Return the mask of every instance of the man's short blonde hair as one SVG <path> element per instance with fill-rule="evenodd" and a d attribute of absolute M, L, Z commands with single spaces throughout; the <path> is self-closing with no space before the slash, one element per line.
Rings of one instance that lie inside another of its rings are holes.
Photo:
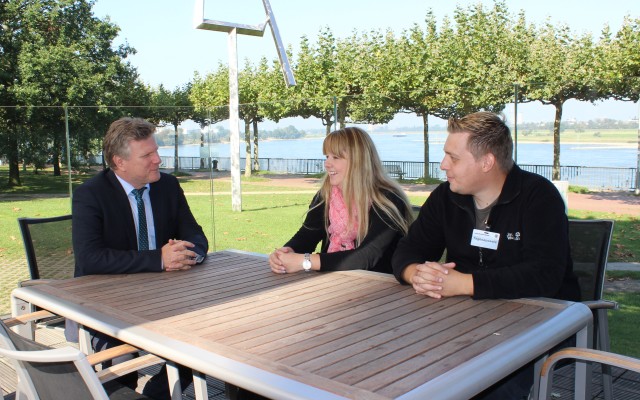
<path fill-rule="evenodd" d="M 491 112 L 482 111 L 466 115 L 460 119 L 450 118 L 448 122 L 448 131 L 450 134 L 461 133 L 469 133 L 468 149 L 473 155 L 476 160 L 489 153 L 494 155 L 498 164 L 503 171 L 508 172 L 512 167 L 514 163 L 512 155 L 513 151 L 513 142 L 511 136 L 510 130 L 503 120 L 505 118 Z"/>
<path fill-rule="evenodd" d="M 155 125 L 141 118 L 123 117 L 113 122 L 110 126 L 103 140 L 103 156 L 106 163 L 113 169 L 117 169 L 113 157 L 118 156 L 127 159 L 130 153 L 129 143 L 133 140 L 143 140 L 153 135 L 156 129 Z"/>

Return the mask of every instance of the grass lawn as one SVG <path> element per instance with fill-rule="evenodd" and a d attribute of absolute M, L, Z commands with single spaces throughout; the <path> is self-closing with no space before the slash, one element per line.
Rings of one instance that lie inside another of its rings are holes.
<path fill-rule="evenodd" d="M 242 180 L 242 213 L 231 212 L 230 181 L 221 179 L 198 179 L 187 177 L 180 178 L 192 211 L 204 230 L 210 242 L 210 250 L 238 249 L 252 252 L 267 253 L 286 242 L 300 226 L 313 193 L 295 193 L 300 189 L 277 185 L 277 181 L 268 182 L 260 176 Z M 9 189 L 2 187 L 7 181 L 7 167 L 0 167 L 0 193 L 7 193 L 12 196 L 0 196 L 0 301 L 0 314 L 9 313 L 9 294 L 20 280 L 28 279 L 28 275 L 22 242 L 16 218 L 23 216 L 38 217 L 54 216 L 70 213 L 67 177 L 54 177 L 48 172 L 38 175 L 27 172 L 20 175 L 26 187 Z M 640 358 L 640 343 L 637 339 L 640 334 L 640 293 L 607 293 L 605 297 L 620 303 L 620 309 L 610 312 L 610 325 L 613 351 Z M 612 214 L 570 210 L 569 218 L 616 218 L 615 227 L 609 261 L 634 261 L 640 259 L 640 222 L 637 218 Z M 409 196 L 412 204 L 421 204 L 426 200 L 426 196 Z M 616 272 L 616 276 L 630 276 L 634 279 L 640 279 L 640 273 Z M 74 186 L 87 179 L 87 175 L 73 176 Z"/>
<path fill-rule="evenodd" d="M 608 300 L 616 301 L 619 306 L 618 310 L 608 311 L 611 343 L 611 348 L 613 352 L 628 355 L 633 357 L 640 358 L 640 347 L 637 339 L 640 333 L 640 293 L 636 292 L 605 292 L 604 298 Z M 640 280 L 640 272 L 620 271 L 612 271 L 607 274 L 609 279 L 627 279 Z"/>

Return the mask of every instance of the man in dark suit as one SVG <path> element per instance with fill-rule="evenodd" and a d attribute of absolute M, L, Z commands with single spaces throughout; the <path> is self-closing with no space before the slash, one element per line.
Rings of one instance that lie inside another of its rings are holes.
<path fill-rule="evenodd" d="M 140 118 L 122 118 L 112 123 L 103 140 L 103 156 L 109 167 L 77 188 L 73 194 L 72 217 L 72 235 L 76 263 L 75 276 L 98 274 L 110 274 L 156 272 L 176 273 L 203 261 L 208 249 L 208 242 L 201 227 L 196 222 L 177 179 L 158 170 L 161 162 L 154 136 L 156 126 Z M 168 382 L 164 368 L 145 385 L 144 394 L 154 398 L 168 398 Z M 117 339 L 92 331 L 92 345 L 97 352 L 121 343 Z M 184 387 L 191 382 L 191 371 L 180 366 L 181 383 Z M 121 382 L 135 388 L 138 373 Z"/>

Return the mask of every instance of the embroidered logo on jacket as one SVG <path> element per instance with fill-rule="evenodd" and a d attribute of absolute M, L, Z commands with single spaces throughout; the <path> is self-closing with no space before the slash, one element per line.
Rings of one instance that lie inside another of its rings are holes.
<path fill-rule="evenodd" d="M 513 240 L 517 241 L 521 240 L 520 233 L 521 232 L 515 232 L 515 234 L 513 233 L 507 233 L 507 240 Z"/>

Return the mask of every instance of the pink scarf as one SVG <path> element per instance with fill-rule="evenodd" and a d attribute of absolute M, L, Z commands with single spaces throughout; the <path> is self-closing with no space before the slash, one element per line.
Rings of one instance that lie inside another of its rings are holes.
<path fill-rule="evenodd" d="M 357 211 L 353 206 L 352 215 L 353 224 L 349 224 L 346 206 L 344 200 L 341 189 L 337 186 L 333 186 L 332 188 L 329 206 L 329 225 L 328 230 L 330 243 L 327 252 L 330 253 L 340 251 L 355 249 L 355 240 L 357 237 L 358 224 L 357 223 Z"/>

